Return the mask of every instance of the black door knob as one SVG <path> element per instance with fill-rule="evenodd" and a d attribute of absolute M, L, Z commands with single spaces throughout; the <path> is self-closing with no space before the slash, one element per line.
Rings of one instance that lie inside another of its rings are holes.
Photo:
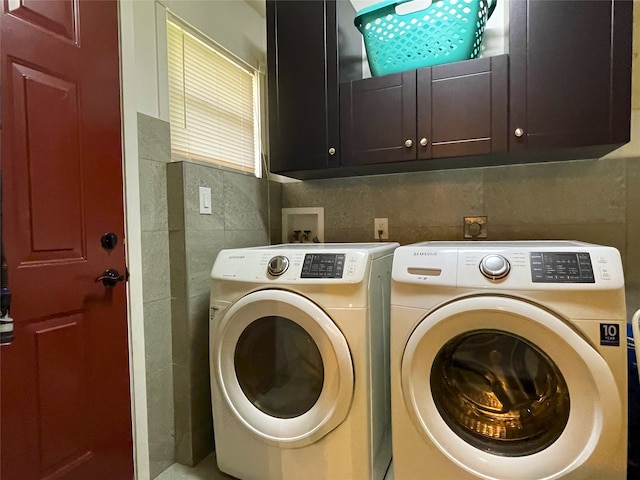
<path fill-rule="evenodd" d="M 118 240 L 117 234 L 110 232 L 104 234 L 101 238 L 101 244 L 104 249 L 110 250 L 114 249 L 117 244 Z"/>
<path fill-rule="evenodd" d="M 120 275 L 118 271 L 114 269 L 107 269 L 100 277 L 96 278 L 95 282 L 101 281 L 107 287 L 113 287 L 119 282 L 125 281 L 126 279 L 125 275 Z"/>

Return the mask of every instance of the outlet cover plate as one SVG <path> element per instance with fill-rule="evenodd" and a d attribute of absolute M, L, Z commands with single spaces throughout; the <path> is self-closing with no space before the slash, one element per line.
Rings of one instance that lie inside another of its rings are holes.
<path fill-rule="evenodd" d="M 199 213 L 203 215 L 211 215 L 212 211 L 211 188 L 207 187 L 199 186 Z"/>
<path fill-rule="evenodd" d="M 389 235 L 388 218 L 374 218 L 374 238 L 377 240 L 389 240 Z M 383 231 L 380 236 L 379 231 Z"/>

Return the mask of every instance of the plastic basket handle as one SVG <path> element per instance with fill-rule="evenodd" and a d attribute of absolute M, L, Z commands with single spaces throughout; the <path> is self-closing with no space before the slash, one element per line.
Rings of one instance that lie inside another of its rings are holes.
<path fill-rule="evenodd" d="M 365 14 L 370 13 L 372 9 L 379 10 L 390 7 L 391 6 L 395 7 L 401 4 L 414 1 L 416 0 L 385 0 L 372 6 L 364 9 L 358 12 L 357 13 L 354 19 L 354 24 L 359 31 L 363 34 L 363 27 L 362 18 Z M 488 9 L 487 20 L 491 17 L 495 9 L 497 4 L 497 0 L 485 0 L 487 4 Z M 434 3 L 439 0 L 432 0 L 432 3 Z"/>
<path fill-rule="evenodd" d="M 396 6 L 415 0 L 385 0 L 370 7 L 357 12 L 356 16 L 354 19 L 354 24 L 362 33 L 362 25 L 361 18 L 363 14 L 367 13 L 374 8 L 378 10 L 391 6 Z M 487 19 L 489 19 L 493 13 L 495 9 L 497 4 L 497 0 L 486 0 L 488 5 L 488 12 Z M 434 3 L 438 0 L 433 0 L 432 3 Z"/>

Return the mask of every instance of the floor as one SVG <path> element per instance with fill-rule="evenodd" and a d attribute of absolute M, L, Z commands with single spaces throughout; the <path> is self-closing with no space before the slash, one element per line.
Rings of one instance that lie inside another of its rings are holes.
<path fill-rule="evenodd" d="M 216 462 L 215 452 L 205 458 L 204 460 L 194 467 L 190 467 L 176 463 L 160 474 L 155 480 L 233 480 L 234 478 L 219 471 Z"/>
<path fill-rule="evenodd" d="M 179 464 L 174 464 L 158 476 L 155 480 L 234 480 L 234 477 L 229 476 L 219 471 L 216 464 L 215 452 L 207 457 L 200 463 L 194 467 L 190 467 Z M 394 480 L 393 465 L 391 465 L 388 470 L 384 480 Z"/>

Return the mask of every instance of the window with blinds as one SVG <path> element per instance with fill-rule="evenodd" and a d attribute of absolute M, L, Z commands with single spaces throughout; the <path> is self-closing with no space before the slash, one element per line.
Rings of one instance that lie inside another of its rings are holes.
<path fill-rule="evenodd" d="M 259 90 L 258 73 L 236 62 L 208 41 L 170 17 L 167 23 L 170 120 L 172 154 L 183 159 L 202 161 L 252 173 L 260 177 L 260 151 Z"/>

